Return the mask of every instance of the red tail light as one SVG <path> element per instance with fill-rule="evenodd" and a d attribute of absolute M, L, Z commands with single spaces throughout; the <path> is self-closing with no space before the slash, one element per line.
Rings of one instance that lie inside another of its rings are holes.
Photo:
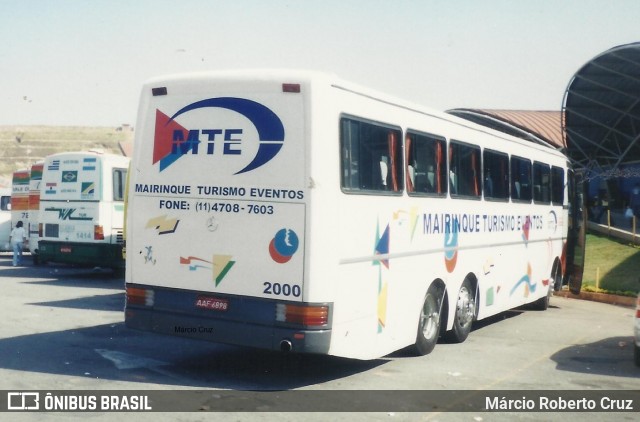
<path fill-rule="evenodd" d="M 94 240 L 104 240 L 104 231 L 103 226 L 99 225 L 95 225 L 94 228 Z"/>
<path fill-rule="evenodd" d="M 306 326 L 326 326 L 329 321 L 329 307 L 325 305 L 316 306 L 308 305 L 278 304 L 276 306 L 276 319 L 277 321 L 303 325 Z"/>

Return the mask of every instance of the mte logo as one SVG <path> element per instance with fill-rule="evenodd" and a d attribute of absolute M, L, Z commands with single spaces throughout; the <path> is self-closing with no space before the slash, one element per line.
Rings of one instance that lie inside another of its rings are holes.
<path fill-rule="evenodd" d="M 283 146 L 285 131 L 281 120 L 274 112 L 262 104 L 247 99 L 231 97 L 220 97 L 207 99 L 195 102 L 181 109 L 170 117 L 156 109 L 155 135 L 154 140 L 153 164 L 159 163 L 160 171 L 164 170 L 186 154 L 196 155 L 200 154 L 243 155 L 243 145 L 246 141 L 243 137 L 243 130 L 239 128 L 229 128 L 211 127 L 195 129 L 188 129 L 179 124 L 176 120 L 179 116 L 198 109 L 215 108 L 230 110 L 244 116 L 253 124 L 258 134 L 258 146 L 256 155 L 247 165 L 234 174 L 239 174 L 251 171 L 265 164 L 275 157 Z"/>

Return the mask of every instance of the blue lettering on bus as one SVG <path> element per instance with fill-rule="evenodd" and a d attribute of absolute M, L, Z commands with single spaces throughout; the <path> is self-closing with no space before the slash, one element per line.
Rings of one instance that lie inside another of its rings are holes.
<path fill-rule="evenodd" d="M 256 154 L 247 165 L 235 173 L 236 175 L 257 169 L 268 162 L 276 156 L 283 146 L 285 135 L 284 125 L 278 116 L 266 106 L 251 100 L 232 97 L 221 97 L 202 100 L 188 105 L 179 110 L 166 121 L 160 121 L 161 127 L 167 127 L 184 113 L 203 108 L 221 108 L 237 112 L 247 118 L 256 128 L 258 135 L 258 148 Z M 212 155 L 219 149 L 216 145 L 218 135 L 222 135 L 221 155 L 242 155 L 242 129 L 234 128 L 204 128 L 202 129 L 174 129 L 171 137 L 167 139 L 159 135 L 157 130 L 154 142 L 154 163 L 160 160 L 160 172 L 175 163 L 177 159 L 188 154 L 195 155 L 204 150 L 206 155 Z M 162 156 L 156 157 L 158 151 L 166 151 Z M 206 142 L 206 148 L 200 148 L 200 142 Z M 171 142 L 169 151 L 163 147 Z"/>
<path fill-rule="evenodd" d="M 213 155 L 216 149 L 214 147 L 216 140 L 216 135 L 224 133 L 224 137 L 222 155 L 240 155 L 242 151 L 238 148 L 242 140 L 234 136 L 242 134 L 242 129 L 228 129 L 224 130 L 218 129 L 206 129 L 198 130 L 188 130 L 187 140 L 185 140 L 183 130 L 174 130 L 172 140 L 172 145 L 171 154 L 174 155 L 195 154 L 199 154 L 199 146 L 202 141 L 200 140 L 201 134 L 205 136 L 207 145 L 205 152 L 208 155 Z"/>

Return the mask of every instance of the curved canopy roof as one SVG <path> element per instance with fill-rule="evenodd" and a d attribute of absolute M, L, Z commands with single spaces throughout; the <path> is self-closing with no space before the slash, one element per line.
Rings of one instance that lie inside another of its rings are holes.
<path fill-rule="evenodd" d="M 633 43 L 612 48 L 596 57 L 583 66 L 574 76 L 570 82 L 564 96 L 563 109 L 565 118 L 564 129 L 568 154 L 572 161 L 587 169 L 599 172 L 604 168 L 615 174 L 621 164 L 635 163 L 640 162 L 640 43 Z"/>
<path fill-rule="evenodd" d="M 537 111 L 515 110 L 495 110 L 467 109 L 461 108 L 457 109 L 447 110 L 447 113 L 457 116 L 508 134 L 560 150 L 564 150 L 565 145 L 562 134 L 561 113 L 558 111 Z"/>

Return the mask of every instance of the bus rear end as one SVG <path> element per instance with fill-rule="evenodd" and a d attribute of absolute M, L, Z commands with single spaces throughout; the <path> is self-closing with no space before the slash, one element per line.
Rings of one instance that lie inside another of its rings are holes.
<path fill-rule="evenodd" d="M 129 159 L 122 156 L 90 152 L 72 152 L 51 155 L 46 158 L 43 168 L 40 195 L 38 255 L 41 262 L 65 263 L 86 266 L 98 266 L 119 269 L 125 265 L 122 258 L 123 200 L 123 183 Z"/>
<path fill-rule="evenodd" d="M 21 220 L 26 230 L 28 225 L 29 213 L 29 193 L 30 173 L 30 169 L 21 169 L 13 173 L 12 178 L 11 205 L 11 226 L 13 229 L 17 224 Z"/>
<path fill-rule="evenodd" d="M 332 307 L 327 303 L 310 302 L 305 287 L 305 235 L 307 228 L 309 194 L 306 179 L 305 81 L 275 75 L 257 74 L 236 75 L 216 74 L 157 79 L 146 84 L 142 92 L 128 192 L 127 217 L 126 326 L 141 330 L 259 348 L 318 353 L 327 353 L 329 346 Z"/>

